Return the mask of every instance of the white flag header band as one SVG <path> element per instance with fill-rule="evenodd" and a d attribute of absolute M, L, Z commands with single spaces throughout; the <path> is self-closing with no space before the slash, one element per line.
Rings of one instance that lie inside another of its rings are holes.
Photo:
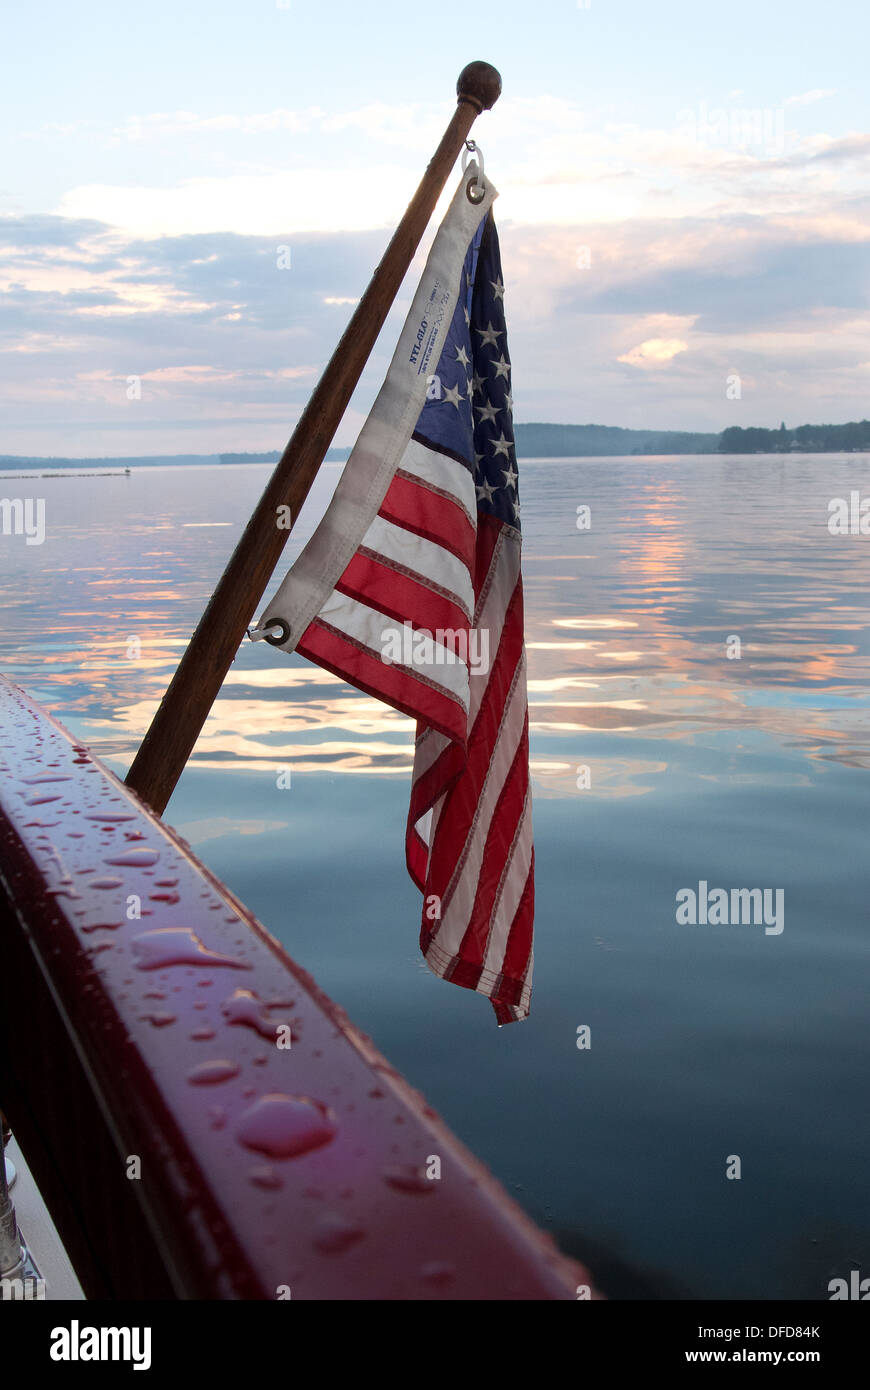
<path fill-rule="evenodd" d="M 498 194 L 487 178 L 482 201 L 472 202 L 466 191 L 478 178 L 477 164 L 470 162 L 437 233 L 384 382 L 348 460 L 325 515 L 285 577 L 251 636 L 256 638 L 281 621 L 290 629 L 286 641 L 271 643 L 291 653 L 309 625 L 323 608 L 374 520 L 406 450 L 426 400 L 427 380 L 436 370 L 461 289 L 461 274 L 470 242 Z"/>

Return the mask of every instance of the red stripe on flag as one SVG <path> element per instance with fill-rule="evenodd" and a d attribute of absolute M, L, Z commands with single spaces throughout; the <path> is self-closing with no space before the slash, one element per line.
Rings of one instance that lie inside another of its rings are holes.
<path fill-rule="evenodd" d="M 480 963 L 460 958 L 454 958 L 444 974 L 444 979 L 466 988 L 476 989 L 480 981 L 482 970 Z"/>
<path fill-rule="evenodd" d="M 441 546 L 459 559 L 471 571 L 474 560 L 476 533 L 464 509 L 445 494 L 434 492 L 424 483 L 407 475 L 397 474 L 390 485 L 379 513 L 382 518 Z"/>
<path fill-rule="evenodd" d="M 478 513 L 478 540 L 475 561 L 475 571 L 473 577 L 473 585 L 476 602 L 475 615 L 479 613 L 484 598 L 494 577 L 495 570 L 493 564 L 493 560 L 499 540 L 503 533 L 503 529 L 497 519 L 485 513 Z"/>
<path fill-rule="evenodd" d="M 451 743 L 440 755 L 430 768 L 413 782 L 411 794 L 411 802 L 409 810 L 409 824 L 413 825 L 426 813 L 455 777 L 462 772 L 466 764 L 463 748 Z"/>
<path fill-rule="evenodd" d="M 350 562 L 336 587 L 337 591 L 345 594 L 395 620 L 400 627 L 406 621 L 411 621 L 415 629 L 425 629 L 432 635 L 439 628 L 445 631 L 467 631 L 469 624 L 467 614 L 449 595 L 448 589 L 438 592 L 378 558 L 375 552 L 359 550 Z"/>
<path fill-rule="evenodd" d="M 437 690 L 417 672 L 385 662 L 345 634 L 317 618 L 308 627 L 296 648 L 301 654 L 378 699 L 383 700 L 413 718 L 420 717 L 451 739 L 464 741 L 467 725 L 467 716 L 464 707 L 450 695 Z"/>
<path fill-rule="evenodd" d="M 409 824 L 406 839 L 406 863 L 410 876 L 420 890 L 425 892 L 425 884 L 428 855 L 428 847 L 413 825 Z"/>
<path fill-rule="evenodd" d="M 432 890 L 443 897 L 452 877 L 458 858 L 462 854 L 477 808 L 480 794 L 491 759 L 510 688 L 523 651 L 522 588 L 519 580 L 510 601 L 499 647 L 477 718 L 469 736 L 467 762 L 462 777 L 452 784 L 441 818 L 442 827 L 449 826 L 449 834 L 439 835 L 431 857 L 429 880 Z"/>
<path fill-rule="evenodd" d="M 502 966 L 502 975 L 517 985 L 517 998 L 505 1000 L 514 1003 L 519 1002 L 519 994 L 524 983 L 532 941 L 532 928 L 534 912 L 534 851 L 533 849 L 529 870 L 521 898 L 511 926 Z"/>
<path fill-rule="evenodd" d="M 481 862 L 473 910 L 460 949 L 462 957 L 481 960 L 485 958 L 491 920 L 501 885 L 509 872 L 513 846 L 528 792 L 528 725 L 527 718 L 517 751 L 493 812 Z"/>
<path fill-rule="evenodd" d="M 411 827 L 432 805 L 465 766 L 464 756 L 457 757 L 456 746 L 450 746 L 443 751 L 432 765 L 412 786 L 408 823 Z M 481 605 L 480 596 L 483 589 L 488 590 L 494 578 L 493 562 L 502 528 L 494 518 L 480 512 L 478 516 L 479 532 L 475 584 L 475 616 L 479 616 Z M 509 689 L 514 670 L 496 672 L 500 662 L 496 653 L 485 695 L 469 740 L 476 742 L 482 756 L 486 756 L 487 746 L 484 739 L 479 739 L 478 722 L 488 699 L 493 697 L 493 681 L 499 679 L 505 690 Z M 517 597 L 516 590 L 508 605 L 504 626 L 506 627 Z M 520 650 L 522 647 L 522 610 L 520 616 Z M 522 586 L 518 583 L 522 603 Z M 406 845 L 406 858 L 409 851 Z"/>

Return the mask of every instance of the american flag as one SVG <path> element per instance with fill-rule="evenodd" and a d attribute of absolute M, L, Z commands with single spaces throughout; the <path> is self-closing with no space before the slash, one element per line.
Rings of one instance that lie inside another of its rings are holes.
<path fill-rule="evenodd" d="M 511 373 L 504 313 L 504 289 L 497 234 L 491 209 L 468 245 L 455 311 L 419 418 L 377 514 L 329 598 L 295 645 L 299 653 L 418 721 L 406 846 L 407 868 L 424 895 L 420 944 L 427 964 L 436 975 L 490 997 L 499 1025 L 528 1015 L 533 955 L 534 865 L 530 791 L 519 496 L 512 421 Z"/>

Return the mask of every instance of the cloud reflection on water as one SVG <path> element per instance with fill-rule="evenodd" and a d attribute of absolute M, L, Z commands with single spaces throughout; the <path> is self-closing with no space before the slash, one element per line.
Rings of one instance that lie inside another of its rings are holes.
<path fill-rule="evenodd" d="M 816 460 L 758 460 L 754 478 L 743 460 L 696 459 L 557 462 L 525 465 L 526 601 L 532 748 L 538 794 L 573 794 L 575 765 L 597 759 L 591 796 L 638 795 L 668 768 L 670 749 L 712 731 L 760 730 L 811 757 L 870 767 L 866 686 L 870 663 L 866 634 L 869 567 L 866 549 L 826 533 L 826 499 L 852 482 L 859 461 L 847 455 Z M 46 482 L 49 534 L 43 549 L 5 546 L 3 668 L 40 697 L 100 753 L 129 763 L 266 472 L 250 469 L 137 470 L 120 488 L 98 478 Z M 192 760 L 203 767 L 409 776 L 412 758 L 413 723 L 300 660 L 244 643 L 199 741 Z M 771 535 L 770 469 L 791 471 L 793 487 L 779 492 Z M 656 757 L 633 759 L 627 739 L 655 737 Z M 572 528 L 577 497 L 592 506 L 592 531 Z M 742 637 L 742 659 L 727 660 L 724 640 L 734 632 Z M 141 537 L 161 532 L 161 550 L 144 550 Z M 125 654 L 133 636 L 142 654 L 131 661 Z M 50 486 L 65 488 L 60 508 Z M 793 697 L 812 691 L 811 703 Z"/>

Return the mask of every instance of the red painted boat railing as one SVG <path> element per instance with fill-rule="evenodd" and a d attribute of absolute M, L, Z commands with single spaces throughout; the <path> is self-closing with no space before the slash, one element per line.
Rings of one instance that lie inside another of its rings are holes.
<path fill-rule="evenodd" d="M 370 1043 L 185 845 L 39 706 L 0 677 L 0 1098 L 89 1298 L 576 1299 L 591 1282 L 587 1270 L 562 1256 Z"/>

